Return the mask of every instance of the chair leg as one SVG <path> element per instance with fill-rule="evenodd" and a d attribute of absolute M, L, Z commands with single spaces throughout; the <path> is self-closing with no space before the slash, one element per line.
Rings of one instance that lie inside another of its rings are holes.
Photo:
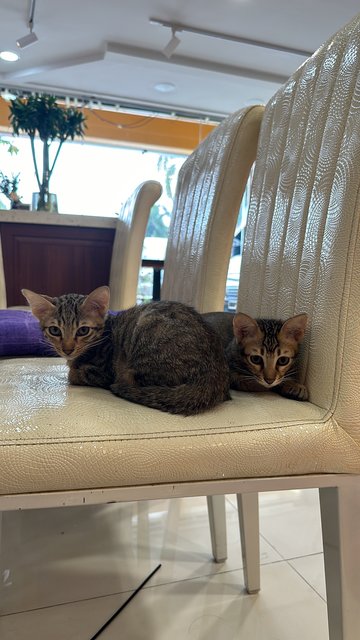
<path fill-rule="evenodd" d="M 238 514 L 240 531 L 243 566 L 245 585 L 246 589 L 249 594 L 257 593 L 260 589 L 260 556 L 259 533 L 259 518 L 258 493 L 249 493 L 245 494 L 237 494 Z"/>
<path fill-rule="evenodd" d="M 224 562 L 227 557 L 226 521 L 225 502 L 225 496 L 223 495 L 207 496 L 208 513 L 210 528 L 212 551 L 215 562 Z"/>
<path fill-rule="evenodd" d="M 2 565 L 1 561 L 2 555 L 2 527 L 3 517 L 3 513 L 4 512 L 0 511 L 0 580 L 2 577 Z"/>
<path fill-rule="evenodd" d="M 360 625 L 360 515 L 360 478 L 355 476 L 341 483 L 339 487 L 319 489 L 321 513 L 327 597 L 327 602 L 329 633 L 329 640 L 358 640 Z"/>

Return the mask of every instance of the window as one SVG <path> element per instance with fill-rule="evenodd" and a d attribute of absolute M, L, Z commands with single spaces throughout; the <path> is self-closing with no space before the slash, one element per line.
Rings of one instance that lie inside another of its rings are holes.
<path fill-rule="evenodd" d="M 224 311 L 236 312 L 237 304 L 240 273 L 242 253 L 246 223 L 250 201 L 250 196 L 253 173 L 252 169 L 244 191 L 243 197 L 241 202 L 233 241 L 231 257 L 229 263 L 226 285 Z"/>
<path fill-rule="evenodd" d="M 187 156 L 161 151 L 126 148 L 115 145 L 84 142 L 68 142 L 63 145 L 50 182 L 51 191 L 57 194 L 59 212 L 70 214 L 104 216 L 115 216 L 120 206 L 140 183 L 149 179 L 159 180 L 163 187 L 163 194 L 152 208 L 143 249 L 143 258 L 163 260 L 165 256 L 168 230 L 179 169 Z M 0 170 L 7 176 L 19 174 L 20 179 L 18 193 L 23 203 L 31 203 L 32 193 L 37 191 L 37 186 L 31 152 L 31 147 L 28 137 L 18 137 L 2 134 L 2 139 L 15 145 L 19 150 L 16 155 L 10 155 L 7 150 L 7 145 L 0 145 Z M 139 284 L 139 301 L 148 301 L 152 296 L 153 269 L 141 269 Z M 10 200 L 0 192 L 0 209 L 10 209 Z M 54 144 L 50 152 L 56 153 L 57 143 Z M 38 154 L 41 150 L 40 145 L 35 141 Z"/>
<path fill-rule="evenodd" d="M 162 210 L 172 210 L 171 198 L 179 169 L 186 156 L 166 153 L 161 151 L 145 150 L 85 142 L 67 142 L 63 146 L 50 181 L 51 192 L 57 193 L 59 212 L 64 213 L 109 216 L 115 216 L 120 205 L 142 181 L 149 179 L 158 179 L 164 186 L 164 194 L 161 200 Z M 28 137 L 15 137 L 3 134 L 2 139 L 16 145 L 19 150 L 18 154 L 11 156 L 7 151 L 7 145 L 0 145 L 0 169 L 5 175 L 20 174 L 20 181 L 18 191 L 23 203 L 31 203 L 32 193 L 38 191 Z M 9 208 L 9 200 L 1 194 L 0 196 L 1 208 Z M 51 148 L 50 153 L 56 151 L 57 143 L 54 143 Z M 40 145 L 35 141 L 36 149 L 41 152 Z"/>

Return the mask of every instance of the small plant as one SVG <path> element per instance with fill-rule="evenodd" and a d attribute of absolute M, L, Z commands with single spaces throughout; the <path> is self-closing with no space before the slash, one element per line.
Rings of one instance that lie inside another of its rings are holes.
<path fill-rule="evenodd" d="M 19 182 L 19 174 L 16 175 L 12 174 L 11 178 L 5 175 L 0 171 L 0 190 L 11 202 L 12 208 L 16 208 L 20 203 L 20 199 L 17 193 L 18 186 Z"/>
<path fill-rule="evenodd" d="M 49 198 L 49 183 L 63 143 L 69 139 L 74 140 L 75 136 L 83 137 L 85 125 L 85 118 L 82 112 L 72 107 L 63 107 L 57 104 L 57 100 L 55 96 L 44 94 L 36 94 L 23 98 L 18 98 L 11 100 L 10 113 L 9 119 L 15 136 L 25 132 L 30 138 L 31 146 L 36 178 L 40 192 L 38 205 L 38 209 L 46 209 Z M 42 176 L 40 180 L 39 166 L 35 151 L 35 137 L 38 135 L 43 144 L 42 161 Z M 52 161 L 50 161 L 50 145 L 55 141 L 59 142 Z"/>

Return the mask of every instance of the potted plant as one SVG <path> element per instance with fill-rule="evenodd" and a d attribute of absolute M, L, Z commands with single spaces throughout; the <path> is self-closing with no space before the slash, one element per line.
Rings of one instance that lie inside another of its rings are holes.
<path fill-rule="evenodd" d="M 10 114 L 9 118 L 15 135 L 26 133 L 30 139 L 36 179 L 38 184 L 39 190 L 36 209 L 40 210 L 57 211 L 56 195 L 49 193 L 49 183 L 63 143 L 69 139 L 73 140 L 77 136 L 83 137 L 85 125 L 85 118 L 82 112 L 72 107 L 63 107 L 58 104 L 55 96 L 37 93 L 24 98 L 17 98 L 10 101 Z M 35 151 L 35 138 L 37 134 L 43 143 L 42 158 L 42 175 L 40 180 L 39 166 Z M 55 141 L 59 142 L 52 160 L 50 160 L 50 145 Z"/>

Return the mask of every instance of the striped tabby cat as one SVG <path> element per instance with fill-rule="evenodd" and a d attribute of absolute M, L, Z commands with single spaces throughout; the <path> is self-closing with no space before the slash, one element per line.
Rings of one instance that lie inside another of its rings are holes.
<path fill-rule="evenodd" d="M 280 320 L 254 319 L 243 313 L 214 312 L 203 314 L 204 318 L 221 336 L 230 370 L 230 384 L 233 389 L 248 391 L 258 391 L 271 390 L 291 399 L 302 400 L 308 400 L 308 392 L 305 386 L 296 381 L 297 365 L 297 358 L 299 346 L 303 339 L 307 323 L 307 315 L 303 313 L 295 316 L 284 322 Z"/>
<path fill-rule="evenodd" d="M 229 373 L 220 338 L 215 330 L 210 327 L 195 310 L 178 302 L 155 302 L 130 308 L 116 315 L 108 315 L 109 297 L 109 288 L 104 286 L 96 289 L 88 295 L 69 294 L 53 298 L 25 289 L 21 290 L 38 320 L 45 336 L 51 343 L 59 355 L 66 358 L 69 366 L 69 380 L 71 384 L 96 386 L 110 389 L 114 394 L 130 401 L 175 414 L 191 415 L 205 411 L 230 398 L 229 391 Z"/>

